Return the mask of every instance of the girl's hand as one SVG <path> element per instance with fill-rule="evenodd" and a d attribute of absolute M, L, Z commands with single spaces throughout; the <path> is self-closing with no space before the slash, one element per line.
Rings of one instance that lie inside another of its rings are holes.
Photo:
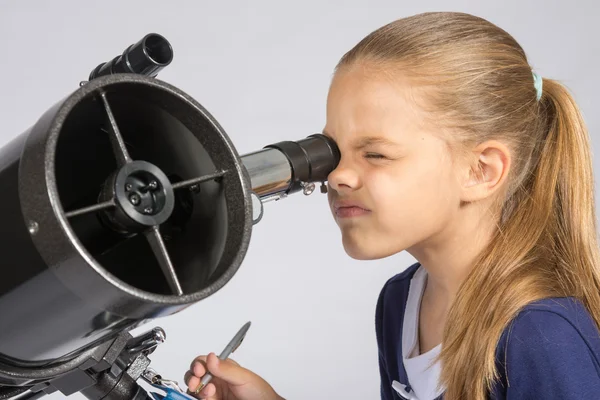
<path fill-rule="evenodd" d="M 215 400 L 283 400 L 265 380 L 251 371 L 244 368 L 234 361 L 230 359 L 224 360 L 220 360 L 215 353 L 211 353 L 207 356 L 199 356 L 192 363 L 189 370 L 185 375 L 185 382 L 188 387 L 188 394 L 200 399 Z M 212 381 L 197 394 L 195 392 L 200 383 L 201 378 L 205 375 L 208 370 L 213 376 Z"/>

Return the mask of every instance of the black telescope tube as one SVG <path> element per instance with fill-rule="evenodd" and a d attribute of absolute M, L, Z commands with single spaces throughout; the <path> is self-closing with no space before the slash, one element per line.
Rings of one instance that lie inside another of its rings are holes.
<path fill-rule="evenodd" d="M 340 152 L 338 147 L 334 141 L 328 137 L 322 134 L 313 134 L 304 139 L 296 141 L 285 141 L 265 146 L 265 148 L 271 148 L 276 149 L 283 153 L 289 161 L 292 174 L 292 178 L 290 186 L 286 193 L 287 195 L 302 190 L 302 183 L 321 182 L 327 181 L 327 176 L 338 166 L 340 159 Z"/>
<path fill-rule="evenodd" d="M 90 74 L 89 81 L 101 76 L 122 73 L 134 73 L 154 77 L 165 67 L 169 65 L 173 58 L 173 51 L 169 42 L 162 36 L 155 33 L 150 33 L 134 44 L 130 46 L 120 55 L 107 62 L 99 64 Z"/>

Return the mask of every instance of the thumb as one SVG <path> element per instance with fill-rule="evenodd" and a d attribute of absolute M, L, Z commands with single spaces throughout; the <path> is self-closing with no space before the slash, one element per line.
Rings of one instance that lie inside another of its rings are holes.
<path fill-rule="evenodd" d="M 250 371 L 242 367 L 232 360 L 227 359 L 225 360 L 220 360 L 215 353 L 210 353 L 207 358 L 206 363 L 208 371 L 215 377 L 220 379 L 232 385 L 242 385 L 252 381 L 254 374 Z"/>

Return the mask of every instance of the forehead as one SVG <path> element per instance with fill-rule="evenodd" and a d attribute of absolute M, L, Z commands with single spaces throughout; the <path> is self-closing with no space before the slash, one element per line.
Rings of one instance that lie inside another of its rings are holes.
<path fill-rule="evenodd" d="M 399 140 L 413 132 L 422 130 L 426 127 L 427 115 L 420 106 L 423 97 L 420 90 L 415 87 L 398 73 L 390 74 L 381 69 L 370 68 L 365 66 L 357 66 L 338 71 L 333 79 L 327 99 L 327 122 L 325 131 L 337 140 L 358 140 L 366 136 L 378 136 L 388 139 L 394 139 Z"/>

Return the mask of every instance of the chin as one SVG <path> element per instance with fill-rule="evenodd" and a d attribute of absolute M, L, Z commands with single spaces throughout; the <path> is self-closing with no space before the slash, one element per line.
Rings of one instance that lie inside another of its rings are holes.
<path fill-rule="evenodd" d="M 361 241 L 357 241 L 343 237 L 343 246 L 346 253 L 352 258 L 358 260 L 374 260 L 386 258 L 403 250 L 393 250 L 371 246 L 370 243 L 365 240 Z"/>

